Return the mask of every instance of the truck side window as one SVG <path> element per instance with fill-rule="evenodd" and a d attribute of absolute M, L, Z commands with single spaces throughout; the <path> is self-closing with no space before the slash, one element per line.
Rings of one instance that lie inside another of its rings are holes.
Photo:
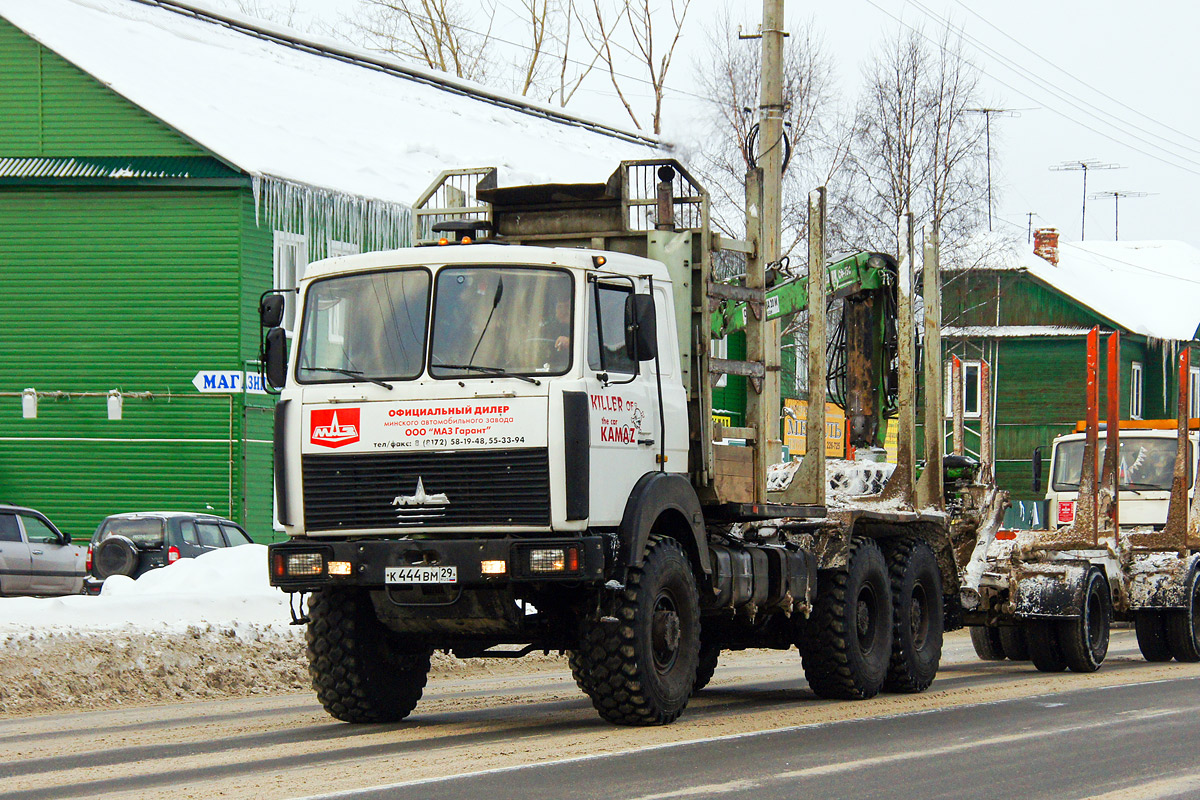
<path fill-rule="evenodd" d="M 632 292 L 629 288 L 599 284 L 597 292 L 588 287 L 588 363 L 590 368 L 597 371 L 602 370 L 612 373 L 634 374 L 637 370 L 625 347 L 624 318 L 625 302 Z M 596 298 L 598 292 L 600 305 L 600 325 L 597 325 Z M 603 342 L 604 354 L 603 365 L 600 356 L 601 341 Z"/>

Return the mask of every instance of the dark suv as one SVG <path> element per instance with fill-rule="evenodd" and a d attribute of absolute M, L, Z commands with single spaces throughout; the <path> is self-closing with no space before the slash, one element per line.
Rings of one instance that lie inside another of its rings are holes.
<path fill-rule="evenodd" d="M 98 594 L 105 579 L 113 575 L 125 575 L 135 578 L 152 569 L 164 567 L 182 558 L 193 558 L 215 549 L 253 543 L 245 531 L 232 521 L 212 515 L 183 512 L 147 512 L 111 515 L 103 520 L 93 535 L 88 550 L 87 566 L 90 574 L 84 585 L 85 593 Z"/>

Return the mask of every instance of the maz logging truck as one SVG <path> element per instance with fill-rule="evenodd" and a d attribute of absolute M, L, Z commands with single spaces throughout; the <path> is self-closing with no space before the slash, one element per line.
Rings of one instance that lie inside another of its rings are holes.
<path fill-rule="evenodd" d="M 904 231 L 901 258 L 863 252 L 827 264 L 823 248 L 823 192 L 813 194 L 808 275 L 772 297 L 753 241 L 736 241 L 710 232 L 706 191 L 675 161 L 624 162 L 606 183 L 499 187 L 495 170 L 446 171 L 416 205 L 414 239 L 431 245 L 328 259 L 310 265 L 294 297 L 297 325 L 290 346 L 282 327 L 285 295 L 267 292 L 262 301 L 267 381 L 281 390 L 275 414 L 275 474 L 278 516 L 289 538 L 268 551 L 271 584 L 302 597 L 292 616 L 307 625 L 307 650 L 315 691 L 330 715 L 349 722 L 394 721 L 409 715 L 423 692 L 433 650 L 471 658 L 566 650 L 574 678 L 604 719 L 618 724 L 669 724 L 710 678 L 722 649 L 798 647 L 809 686 L 821 697 L 850 699 L 926 689 L 938 670 L 943 630 L 961 625 L 959 572 L 981 526 L 995 525 L 1004 500 L 987 486 L 943 487 L 940 441 L 933 435 L 919 483 L 914 458 L 916 422 L 912 234 Z M 846 409 L 850 443 L 865 450 L 881 447 L 888 414 L 899 427 L 900 460 L 882 494 L 855 497 L 826 491 L 834 476 L 880 465 L 826 460 L 821 446 L 811 447 L 790 485 L 768 493 L 767 465 L 779 458 L 780 403 L 776 365 L 762 354 L 771 318 L 809 308 L 809 430 L 823 431 L 826 387 Z M 722 373 L 746 376 L 748 423 L 736 429 L 714 423 L 711 388 Z M 936 244 L 926 237 L 926 369 L 940 395 Z M 749 263 L 745 286 L 713 281 L 713 253 L 738 250 Z M 713 339 L 743 329 L 752 358 L 735 362 L 709 356 Z M 940 431 L 940 398 L 930 403 Z"/>

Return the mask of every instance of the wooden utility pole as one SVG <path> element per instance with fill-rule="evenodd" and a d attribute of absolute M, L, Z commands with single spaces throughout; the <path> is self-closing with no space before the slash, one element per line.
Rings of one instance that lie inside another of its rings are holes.
<path fill-rule="evenodd" d="M 781 244 L 781 204 L 784 146 L 783 113 L 783 0 L 764 0 L 761 36 L 762 60 L 759 131 L 756 164 L 748 178 L 748 188 L 757 180 L 761 180 L 761 193 L 747 191 L 747 223 L 757 223 L 757 231 L 747 231 L 757 244 L 757 258 L 748 259 L 746 286 L 751 289 L 766 290 L 766 270 L 779 264 Z M 749 324 L 746 328 L 748 361 L 758 361 L 764 364 L 765 374 L 761 390 L 748 392 L 747 419 L 749 426 L 757 429 L 755 472 L 756 492 L 761 500 L 765 499 L 765 476 L 767 464 L 779 461 L 781 457 L 780 420 L 781 395 L 780 376 L 781 353 L 779 321 L 766 321 L 761 325 Z M 761 197 L 761 208 L 753 209 L 756 197 Z"/>

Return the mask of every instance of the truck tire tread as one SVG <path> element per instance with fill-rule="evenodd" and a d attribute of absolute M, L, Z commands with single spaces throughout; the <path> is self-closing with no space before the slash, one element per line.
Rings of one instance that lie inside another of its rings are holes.
<path fill-rule="evenodd" d="M 808 622 L 802 649 L 802 663 L 806 679 L 814 693 L 825 699 L 865 699 L 875 696 L 882 688 L 891 654 L 892 619 L 890 589 L 885 562 L 878 545 L 869 538 L 857 536 L 851 540 L 846 569 L 823 570 L 819 575 L 816 608 Z M 868 581 L 875 583 L 875 639 L 869 653 L 862 653 L 851 622 L 857 623 L 857 590 Z M 851 594 L 856 605 L 851 612 Z"/>
<path fill-rule="evenodd" d="M 1030 660 L 1028 639 L 1024 628 L 1018 625 L 1001 627 L 997 629 L 999 633 L 999 638 L 1004 657 L 1013 661 L 1026 661 Z"/>
<path fill-rule="evenodd" d="M 1058 640 L 1066 665 L 1074 672 L 1086 673 L 1098 671 L 1107 655 L 1112 617 L 1112 609 L 1107 582 L 1102 573 L 1093 569 L 1088 574 L 1084 588 L 1082 608 L 1080 617 L 1058 622 Z"/>
<path fill-rule="evenodd" d="M 642 565 L 630 569 L 615 610 L 616 621 L 598 621 L 586 623 L 581 637 L 581 647 L 571 655 L 579 666 L 576 681 L 589 697 L 602 718 L 614 724 L 647 726 L 672 723 L 683 711 L 694 689 L 700 630 L 699 596 L 690 563 L 681 545 L 672 538 L 654 535 L 649 539 Z M 672 603 L 676 607 L 679 629 L 674 658 L 662 673 L 655 664 L 651 641 L 651 629 L 654 610 L 662 596 L 660 589 L 668 584 L 673 584 Z"/>
<path fill-rule="evenodd" d="M 697 670 L 693 693 L 700 691 L 708 685 L 715 673 L 719 660 L 721 649 L 718 643 L 706 642 L 702 635 L 698 659 Z"/>
<path fill-rule="evenodd" d="M 970 637 L 977 656 L 980 660 L 989 661 L 1003 661 L 1007 657 L 1000 636 L 1000 628 L 982 625 L 972 625 L 970 629 Z"/>
<path fill-rule="evenodd" d="M 1024 624 L 1029 645 L 1030 659 L 1037 670 L 1044 672 L 1061 672 L 1067 669 L 1067 664 L 1059 640 L 1057 623 L 1052 620 L 1035 619 Z"/>
<path fill-rule="evenodd" d="M 407 646 L 399 635 L 383 626 L 376 618 L 368 595 L 364 592 L 335 589 L 323 589 L 312 594 L 309 600 L 306 648 L 312 684 L 323 707 L 333 718 L 352 723 L 382 723 L 399 721 L 410 714 L 422 695 L 430 667 L 431 649 Z"/>
<path fill-rule="evenodd" d="M 1165 616 L 1166 628 L 1166 640 L 1171 654 L 1176 661 L 1186 663 L 1200 662 L 1200 572 L 1193 570 L 1188 577 L 1185 609 L 1168 611 Z"/>
<path fill-rule="evenodd" d="M 1164 612 L 1155 610 L 1141 610 L 1134 613 L 1134 627 L 1139 649 L 1145 661 L 1155 663 L 1168 662 L 1173 659 L 1172 651 L 1168 641 L 1166 616 Z"/>
<path fill-rule="evenodd" d="M 884 690 L 901 693 L 919 693 L 927 689 L 935 678 L 939 666 L 943 640 L 943 602 L 940 573 L 935 554 L 924 540 L 915 536 L 906 536 L 890 542 L 885 552 L 888 567 L 893 608 L 893 644 Z M 912 604 L 918 591 L 925 598 L 919 609 L 924 615 L 922 635 L 918 638 L 913 631 Z"/>

